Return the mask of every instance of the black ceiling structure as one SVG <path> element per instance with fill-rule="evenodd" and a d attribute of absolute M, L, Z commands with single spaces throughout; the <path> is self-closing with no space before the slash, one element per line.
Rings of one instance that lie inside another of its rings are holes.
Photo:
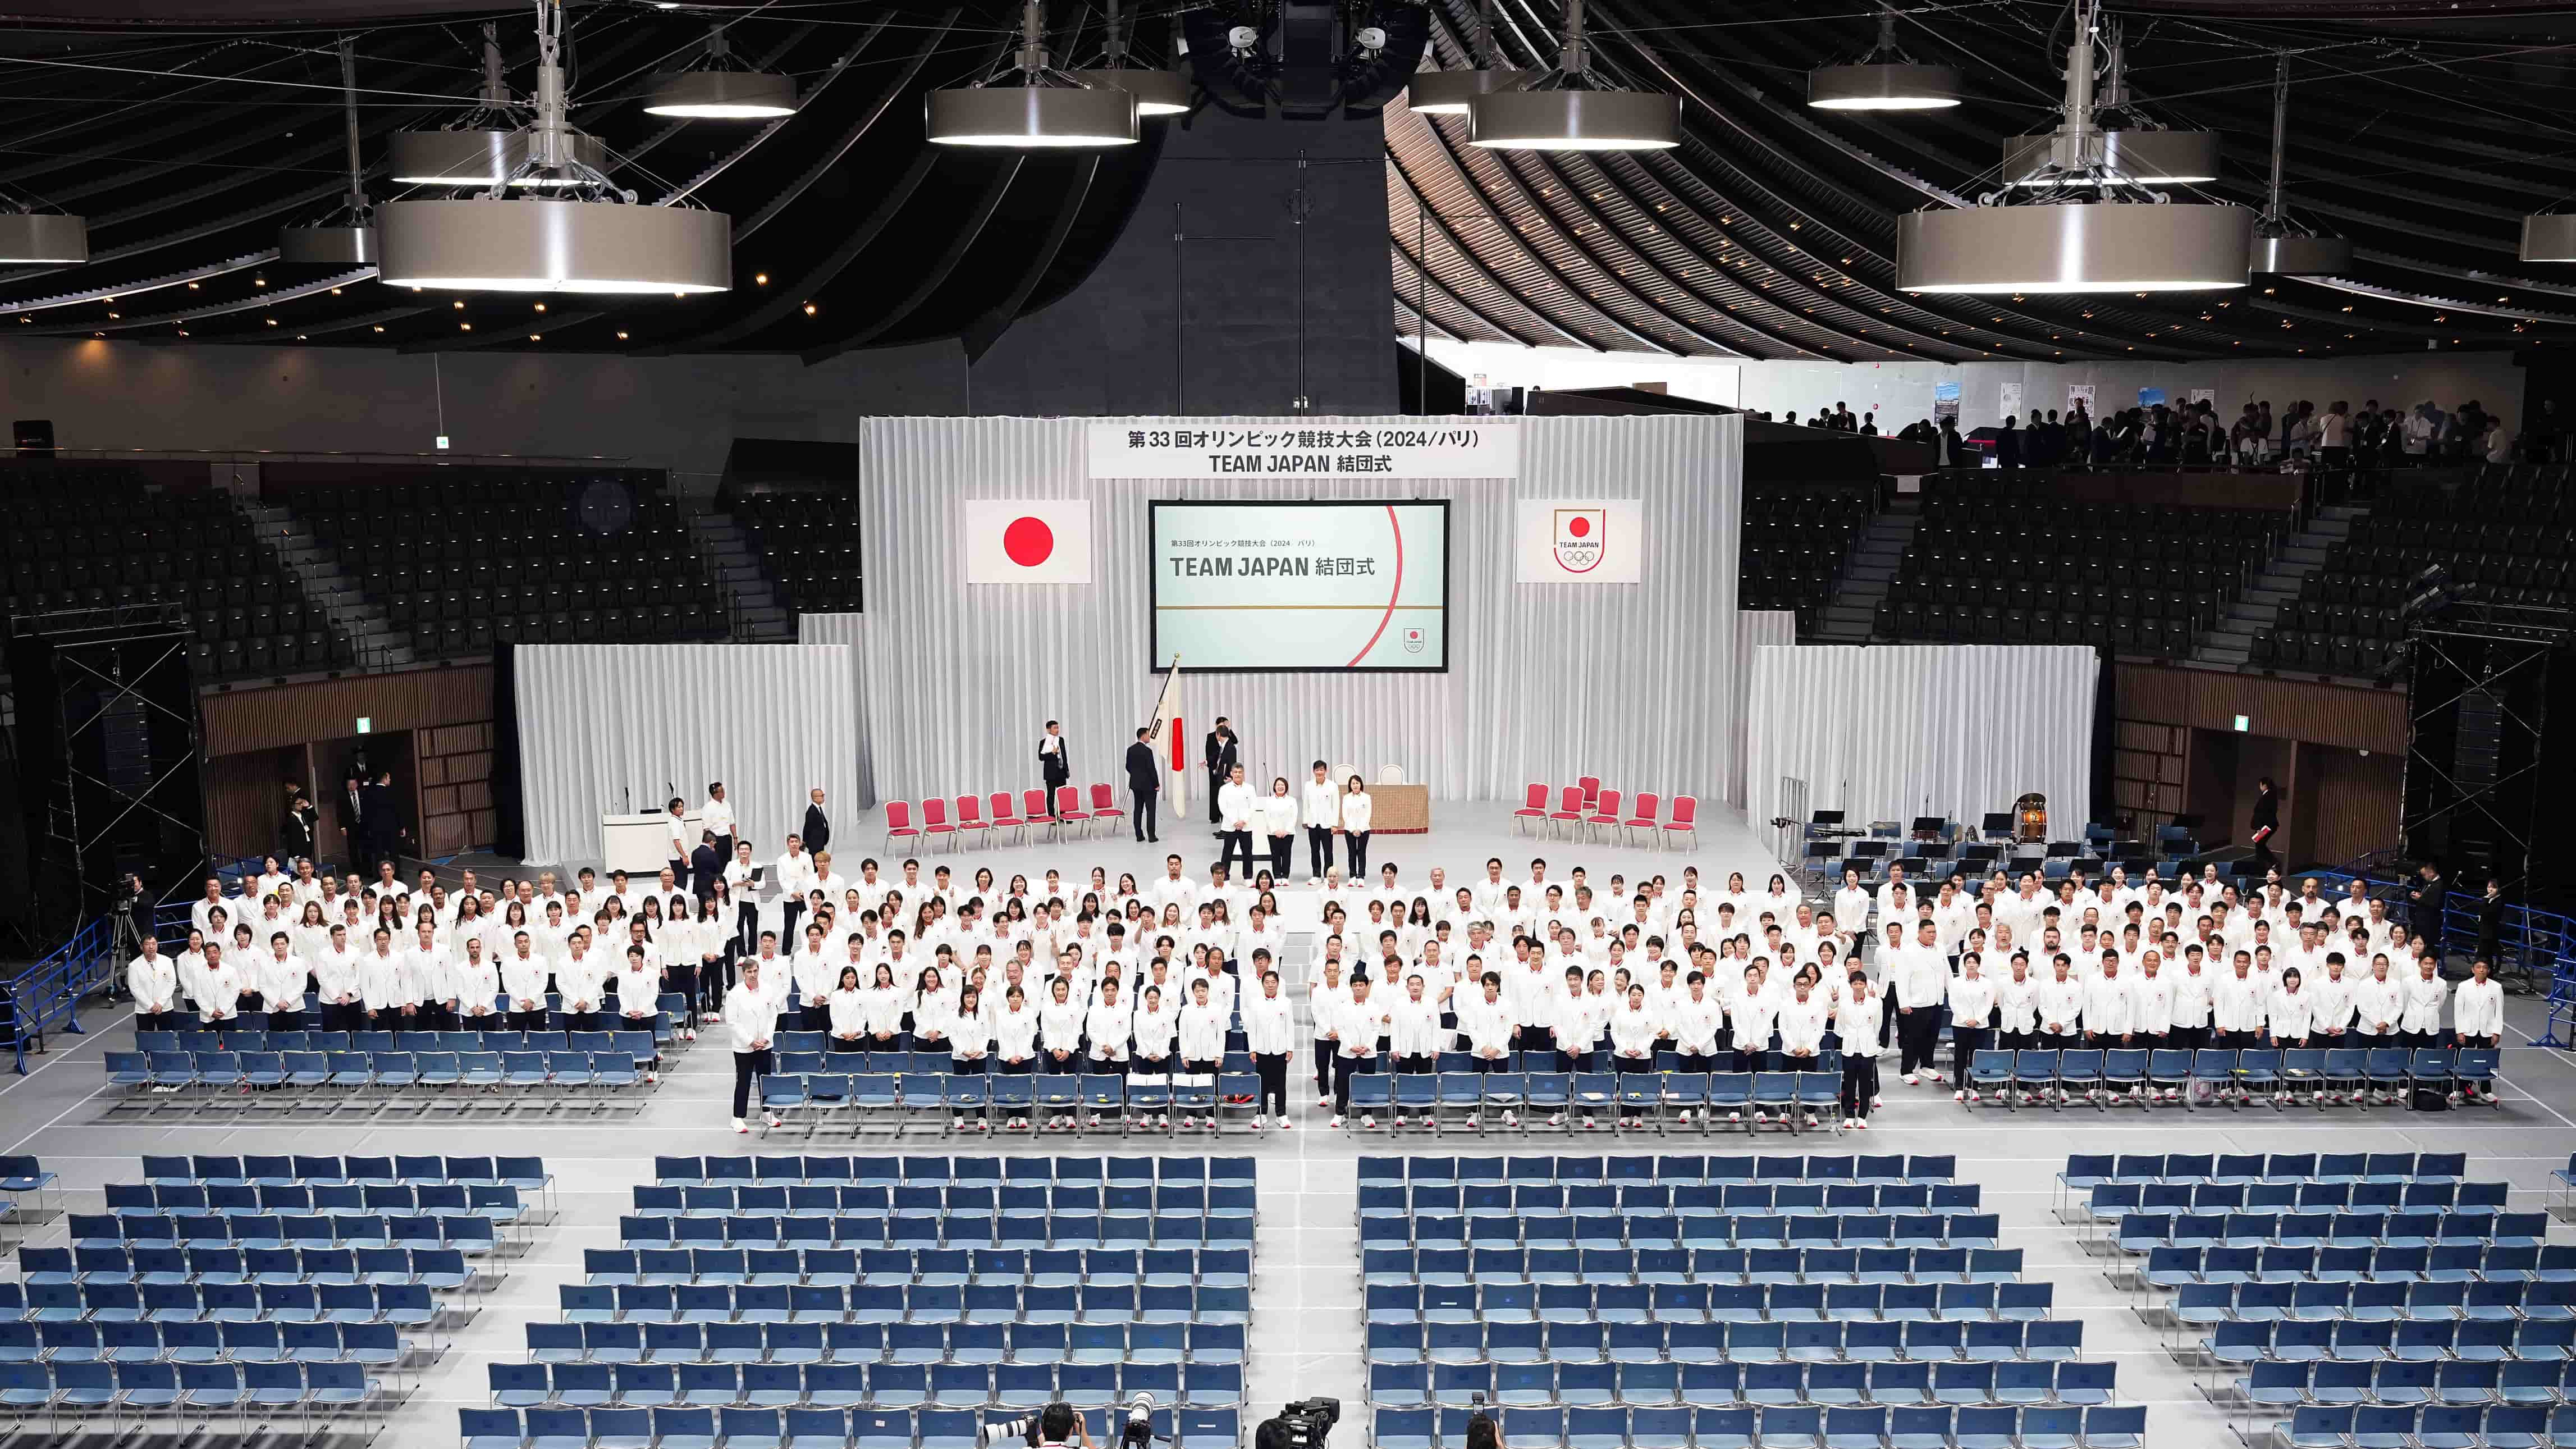
<path fill-rule="evenodd" d="M 1994 190 L 2003 140 L 2056 123 L 2066 7 L 2060 0 L 1897 0 L 1899 40 L 1916 59 L 1959 69 L 1970 98 L 1956 109 L 1900 112 L 1816 111 L 1804 106 L 1807 71 L 1866 53 L 1877 35 L 1876 0 L 1587 0 L 1595 69 L 1629 85 L 1683 96 L 1683 146 L 1639 153 L 1491 152 L 1468 146 L 1465 119 L 1387 107 L 1391 257 L 1398 333 L 1462 339 L 1694 356 L 1845 361 L 2158 360 L 2576 347 L 2576 270 L 2516 260 L 2521 218 L 2576 194 L 2576 7 L 2523 0 L 2105 0 L 2123 35 L 2129 92 L 2158 123 L 2220 132 L 2224 174 L 2203 193 L 2261 209 L 2269 171 L 2274 57 L 2289 52 L 2292 81 L 2284 196 L 2296 216 L 2355 243 L 2351 272 L 2331 277 L 2259 277 L 2244 291 L 2144 296 L 1910 296 L 1895 289 L 1895 218 Z M 1544 67 L 1553 59 L 1563 0 L 1495 0 L 1497 64 Z M 1432 66 L 1471 67 L 1479 0 L 1433 0 Z"/>
<path fill-rule="evenodd" d="M 924 93 L 982 76 L 1013 42 L 1020 8 L 1009 0 L 866 0 L 708 5 L 619 0 L 569 5 L 571 121 L 607 144 L 612 179 L 648 203 L 679 196 L 733 217 L 733 290 L 683 299 L 420 292 L 383 285 L 369 267 L 286 266 L 277 259 L 277 229 L 327 212 L 347 189 L 337 41 L 355 37 L 362 150 L 373 201 L 446 193 L 386 181 L 386 136 L 441 123 L 469 107 L 479 81 L 483 23 L 495 22 L 515 92 L 531 88 L 532 7 L 353 0 L 218 6 L 174 0 L 127 4 L 40 1 L 0 35 L 0 192 L 89 218 L 92 261 L 82 266 L 0 268 L 0 328 L 20 336 L 100 337 L 168 343 L 347 344 L 441 351 L 789 353 L 817 362 L 850 350 L 960 337 L 972 353 L 1082 281 L 1125 225 L 1170 122 L 1147 121 L 1140 144 L 1094 155 L 1030 154 L 934 147 L 924 138 Z M 797 79 L 800 110 L 777 122 L 670 121 L 642 110 L 652 75 L 687 65 L 719 22 L 737 59 Z M 1051 45 L 1068 60 L 1100 49 L 1101 11 L 1059 2 Z M 1168 23 L 1132 28 L 1136 64 L 1161 65 L 1170 36 Z"/>

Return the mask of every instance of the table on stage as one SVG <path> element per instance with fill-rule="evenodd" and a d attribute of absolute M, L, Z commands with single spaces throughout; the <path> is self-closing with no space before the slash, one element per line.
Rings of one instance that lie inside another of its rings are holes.
<path fill-rule="evenodd" d="M 667 811 L 648 814 L 602 814 L 601 819 L 601 868 L 604 873 L 622 869 L 648 883 L 671 861 Z M 702 823 L 700 815 L 692 810 L 683 817 L 688 837 L 693 841 L 699 837 Z"/>
<path fill-rule="evenodd" d="M 1372 802 L 1372 835 L 1426 833 L 1430 824 L 1430 796 L 1428 786 L 1417 784 L 1376 784 L 1366 787 Z"/>

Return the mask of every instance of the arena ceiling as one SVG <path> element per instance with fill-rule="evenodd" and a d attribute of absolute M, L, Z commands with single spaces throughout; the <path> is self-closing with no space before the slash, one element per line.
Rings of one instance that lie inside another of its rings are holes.
<path fill-rule="evenodd" d="M 1490 154 L 1465 145 L 1464 122 L 1386 107 L 1393 329 L 1464 338 L 1682 355 L 1833 359 L 2154 359 L 2576 346 L 2576 271 L 2516 261 L 2519 218 L 2575 194 L 2576 7 L 2533 0 L 2115 0 L 2134 94 L 2163 123 L 2222 131 L 2226 172 L 2208 192 L 2259 205 L 2268 161 L 2273 55 L 2292 52 L 2291 206 L 2357 245 L 2349 276 L 2275 280 L 2226 297 L 1912 298 L 1894 290 L 1894 218 L 1989 187 L 2000 140 L 2051 122 L 2059 0 L 1897 0 L 1908 50 L 1964 71 L 1973 99 L 1949 112 L 1813 112 L 1801 104 L 1806 70 L 1867 51 L 1876 31 L 1871 0 L 1588 0 L 1599 71 L 1685 96 L 1683 148 L 1640 155 Z M 984 71 L 1008 44 L 1015 0 L 787 0 L 732 6 L 601 0 L 573 8 L 575 121 L 608 142 L 619 179 L 649 201 L 681 190 L 736 217 L 736 288 L 718 296 L 609 302 L 390 292 L 364 271 L 286 267 L 275 258 L 277 227 L 327 210 L 345 188 L 336 38 L 357 36 L 365 156 L 378 165 L 385 134 L 452 116 L 475 89 L 481 20 L 496 17 L 520 89 L 531 50 L 523 7 L 416 0 L 0 0 L 0 188 L 90 217 L 91 265 L 0 270 L 0 324 L 22 335 L 625 352 L 743 350 L 825 357 L 851 349 L 963 336 L 971 349 L 1080 282 L 1123 228 L 1159 153 L 1155 141 L 1095 158 L 952 156 L 922 142 L 921 93 Z M 639 106 L 647 76 L 694 53 L 711 19 L 730 19 L 735 54 L 798 77 L 805 108 L 775 126 L 662 122 Z M 1551 59 L 1562 0 L 1497 0 L 1499 49 L 1515 65 Z M 1477 0 L 1431 0 L 1434 65 L 1468 65 Z M 1177 0 L 1135 0 L 1137 50 L 1160 64 Z M 1097 49 L 1100 11 L 1056 2 L 1060 53 Z"/>

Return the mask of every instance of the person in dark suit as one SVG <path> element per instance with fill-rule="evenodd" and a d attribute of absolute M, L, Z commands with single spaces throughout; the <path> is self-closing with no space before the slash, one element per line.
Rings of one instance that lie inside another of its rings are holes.
<path fill-rule="evenodd" d="M 825 810 L 825 791 L 820 787 L 814 787 L 809 793 L 809 803 L 805 811 L 801 835 L 809 852 L 819 855 L 829 849 L 830 826 Z"/>
<path fill-rule="evenodd" d="M 2281 862 L 2272 847 L 2280 827 L 2279 812 L 2280 796 L 2273 780 L 2267 776 L 2257 780 L 2258 795 L 2252 809 L 2250 824 L 2253 849 L 2252 863 L 2260 867 L 2275 867 Z"/>
<path fill-rule="evenodd" d="M 2002 421 L 2001 429 L 1995 440 L 1995 451 L 1999 468 L 2019 468 L 2023 462 L 2022 436 L 2015 415 L 2007 412 Z"/>
<path fill-rule="evenodd" d="M 394 859 L 408 835 L 399 811 L 390 770 L 381 770 L 373 781 L 360 787 L 361 821 L 367 843 L 366 859 L 369 864 Z"/>
<path fill-rule="evenodd" d="M 727 862 L 718 845 L 714 831 L 701 829 L 701 842 L 692 852 L 690 858 L 690 878 L 696 895 L 701 902 L 712 898 L 717 884 L 723 880 Z"/>
<path fill-rule="evenodd" d="M 2416 938 L 2432 942 L 2438 955 L 2443 951 L 2443 924 L 2450 884 L 2436 862 L 2427 860 L 2419 866 L 2419 879 L 2409 891 L 2409 930 Z"/>
<path fill-rule="evenodd" d="M 1216 825 L 1221 820 L 1215 796 L 1227 781 L 1232 768 L 1239 763 L 1239 744 L 1227 718 L 1219 717 L 1206 737 L 1203 748 L 1203 763 L 1208 775 L 1209 822 Z"/>
<path fill-rule="evenodd" d="M 2510 906 L 2503 893 L 2500 879 L 2490 876 L 2477 906 L 2478 942 L 2476 958 L 2488 961 L 2493 969 L 2500 971 L 2503 965 L 2503 934 Z"/>
<path fill-rule="evenodd" d="M 1070 781 L 1069 747 L 1058 720 L 1048 720 L 1037 751 L 1047 802 L 1048 816 L 1053 819 L 1058 813 L 1057 791 Z"/>
<path fill-rule="evenodd" d="M 1157 803 L 1160 789 L 1153 747 L 1149 742 L 1150 729 L 1140 727 L 1133 742 L 1126 753 L 1126 772 L 1131 795 L 1132 815 L 1136 841 L 1158 841 Z"/>
<path fill-rule="evenodd" d="M 300 785 L 290 781 L 286 786 L 288 806 L 279 834 L 279 852 L 281 860 L 291 866 L 296 859 L 316 859 L 318 814 Z"/>

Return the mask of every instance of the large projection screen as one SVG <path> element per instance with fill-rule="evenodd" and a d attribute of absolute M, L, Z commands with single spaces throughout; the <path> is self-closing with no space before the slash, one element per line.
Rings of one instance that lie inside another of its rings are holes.
<path fill-rule="evenodd" d="M 1149 665 L 1160 668 L 1177 654 L 1190 672 L 1445 672 L 1448 667 L 1448 506 L 1444 500 L 1249 502 L 1155 500 L 1149 518 L 1153 621 Z"/>

